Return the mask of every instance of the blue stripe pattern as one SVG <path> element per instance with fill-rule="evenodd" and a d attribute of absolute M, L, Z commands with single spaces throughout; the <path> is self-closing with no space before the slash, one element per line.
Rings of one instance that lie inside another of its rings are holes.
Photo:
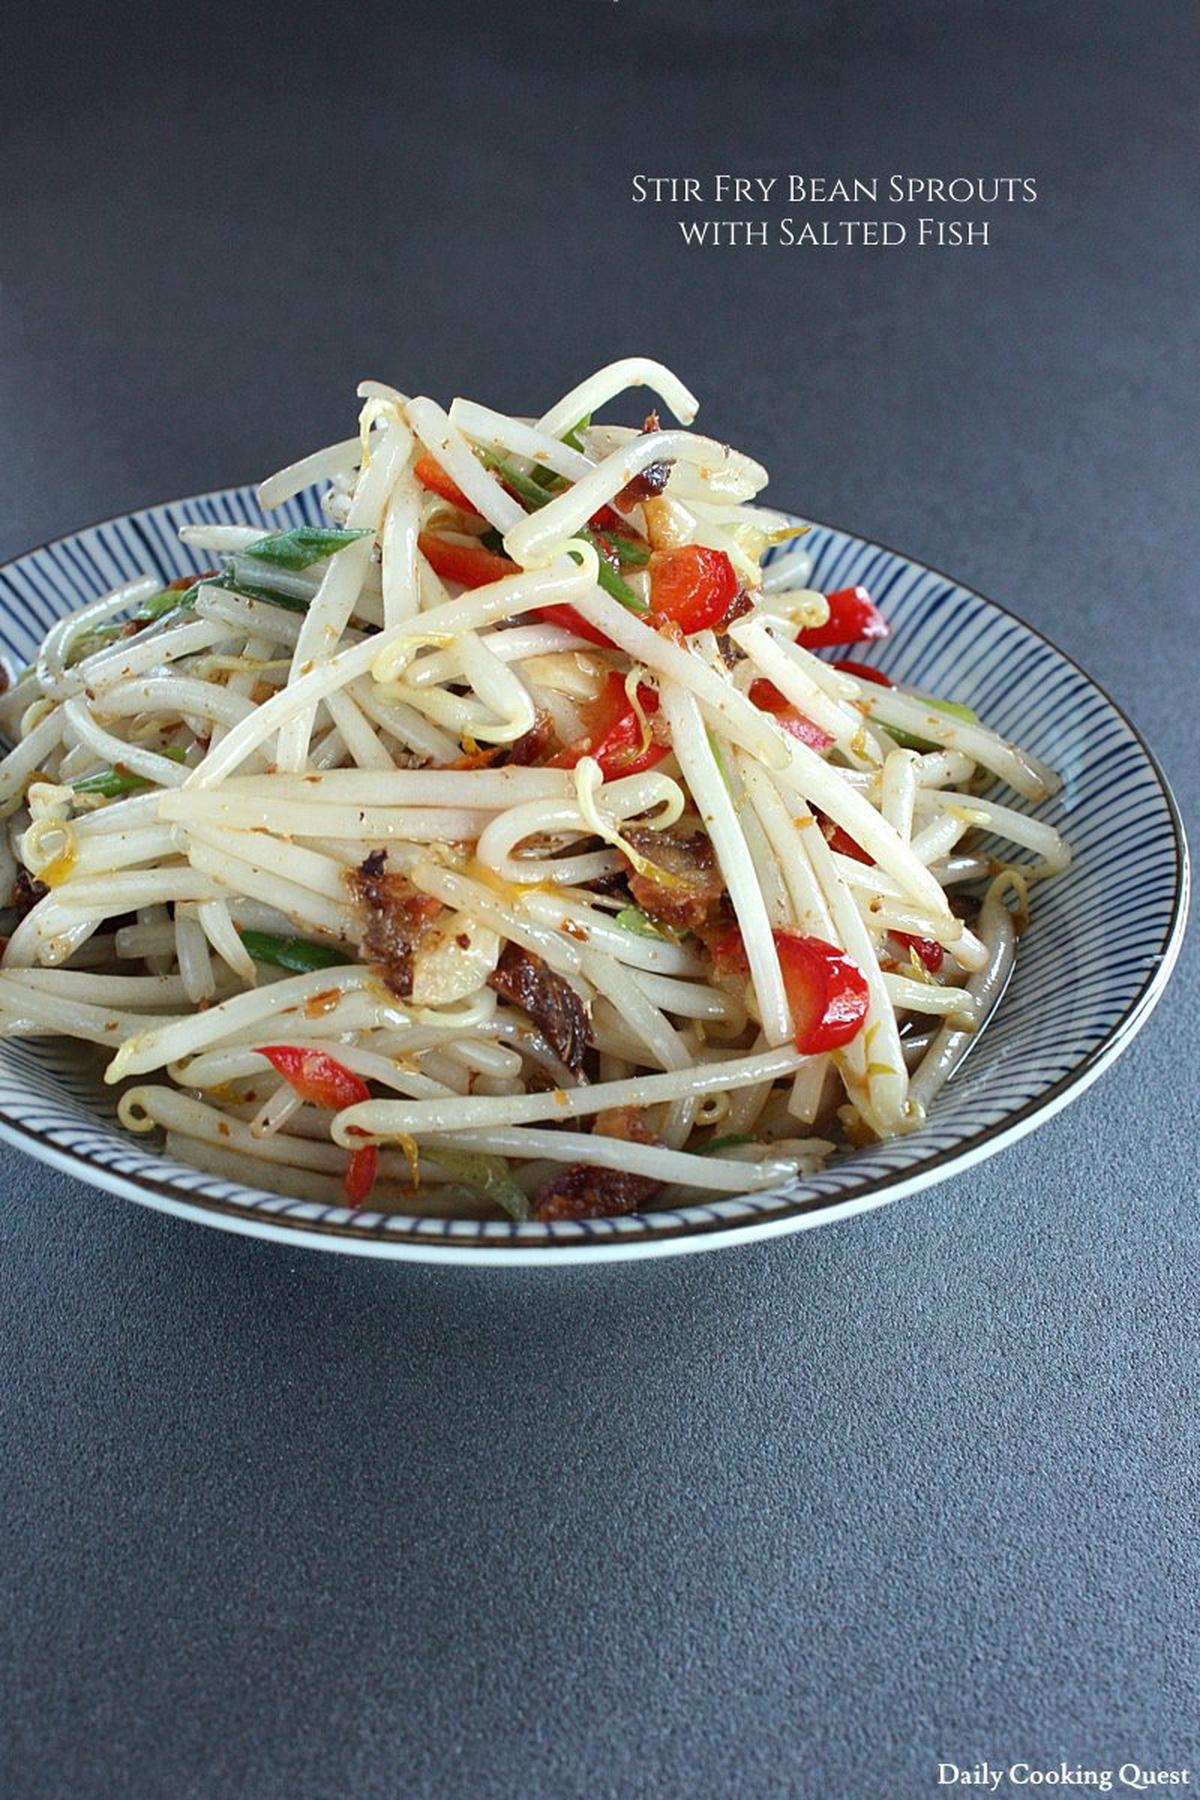
<path fill-rule="evenodd" d="M 816 589 L 866 584 L 888 615 L 893 635 L 856 653 L 895 678 L 970 704 L 988 723 L 1050 763 L 1065 779 L 1061 793 L 1039 812 L 1067 835 L 1076 857 L 1069 874 L 1034 890 L 1032 925 L 999 1013 L 918 1135 L 850 1154 L 822 1173 L 777 1190 L 619 1219 L 545 1225 L 414 1218 L 292 1200 L 210 1176 L 167 1158 L 116 1125 L 113 1099 L 78 1046 L 46 1040 L 0 1042 L 0 1113 L 8 1134 L 30 1151 L 152 1204 L 183 1203 L 193 1217 L 266 1221 L 292 1228 L 295 1239 L 346 1248 L 346 1239 L 370 1239 L 381 1253 L 453 1256 L 464 1249 L 532 1252 L 584 1249 L 598 1257 L 783 1229 L 888 1197 L 975 1159 L 1050 1112 L 1124 1046 L 1156 998 L 1180 941 L 1186 908 L 1188 859 L 1177 813 L 1162 776 L 1135 730 L 1085 674 L 1033 630 L 982 597 L 882 546 L 818 524 L 807 535 Z M 134 574 L 150 570 L 166 579 L 200 570 L 208 559 L 177 541 L 180 524 L 262 522 L 253 488 L 238 488 L 155 507 L 101 524 L 32 552 L 0 570 L 0 647 L 11 671 L 31 661 L 54 619 Z M 319 493 L 310 489 L 271 515 L 273 528 L 322 522 Z"/>

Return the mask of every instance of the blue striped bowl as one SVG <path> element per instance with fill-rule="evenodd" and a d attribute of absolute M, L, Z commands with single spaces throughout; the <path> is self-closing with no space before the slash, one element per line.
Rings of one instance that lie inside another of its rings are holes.
<path fill-rule="evenodd" d="M 545 1225 L 413 1218 L 291 1200 L 189 1169 L 123 1133 L 115 1121 L 112 1095 L 67 1047 L 52 1041 L 0 1042 L 0 1134 L 30 1154 L 124 1197 L 196 1221 L 292 1244 L 403 1259 L 489 1263 L 591 1261 L 710 1248 L 808 1227 L 870 1208 L 947 1177 L 1041 1124 L 1089 1085 L 1133 1038 L 1163 991 L 1179 948 L 1188 900 L 1187 852 L 1179 816 L 1164 779 L 1138 733 L 1081 670 L 1034 630 L 983 597 L 885 547 L 818 525 L 806 540 L 815 557 L 814 586 L 826 591 L 858 582 L 867 586 L 893 622 L 893 637 L 863 653 L 895 677 L 967 702 L 991 725 L 1030 749 L 1063 774 L 1065 787 L 1044 813 L 1069 837 L 1076 859 L 1070 874 L 1034 891 L 1033 922 L 999 1012 L 919 1134 L 848 1155 L 819 1176 L 769 1192 L 607 1221 Z M 0 643 L 11 667 L 30 662 L 46 629 L 62 613 L 142 570 L 173 578 L 202 566 L 175 536 L 183 522 L 260 522 L 253 490 L 247 487 L 163 505 L 101 524 L 32 552 L 0 570 Z M 291 524 L 320 520 L 316 494 L 308 491 L 282 510 Z M 1057 999 L 1050 1009 L 1041 997 L 1052 986 Z"/>

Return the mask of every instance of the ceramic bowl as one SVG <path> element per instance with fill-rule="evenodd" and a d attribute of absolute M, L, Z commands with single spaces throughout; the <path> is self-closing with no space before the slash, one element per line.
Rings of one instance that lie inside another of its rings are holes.
<path fill-rule="evenodd" d="M 864 654 L 896 678 L 960 700 L 1061 772 L 1065 785 L 1043 812 L 1068 837 L 1076 858 L 1070 873 L 1034 890 L 1032 923 L 998 1012 L 916 1135 L 846 1155 L 822 1173 L 779 1189 L 610 1220 L 545 1225 L 415 1218 L 289 1199 L 193 1170 L 123 1132 L 115 1120 L 112 1094 L 79 1059 L 77 1048 L 50 1040 L 0 1041 L 0 1134 L 35 1157 L 117 1195 L 184 1218 L 293 1245 L 399 1259 L 500 1264 L 593 1261 L 715 1248 L 822 1224 L 898 1199 L 974 1164 L 1046 1122 L 1101 1074 L 1130 1042 L 1164 989 L 1180 943 L 1188 899 L 1187 853 L 1179 816 L 1163 776 L 1139 734 L 1081 669 L 1030 626 L 981 595 L 891 549 L 820 524 L 806 540 L 816 560 L 811 584 L 825 591 L 861 582 L 889 616 L 893 635 Z M 56 617 L 140 571 L 172 578 L 202 566 L 175 535 L 185 521 L 262 522 L 252 488 L 239 488 L 154 507 L 100 524 L 31 552 L 0 570 L 0 644 L 11 668 L 26 664 Z M 271 516 L 273 521 L 319 523 L 318 495 L 310 490 Z"/>

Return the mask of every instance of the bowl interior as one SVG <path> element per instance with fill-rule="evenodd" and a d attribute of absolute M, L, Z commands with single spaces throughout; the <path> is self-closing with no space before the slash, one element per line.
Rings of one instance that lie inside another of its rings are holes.
<path fill-rule="evenodd" d="M 1033 890 L 1032 924 L 999 1011 L 919 1134 L 849 1155 L 816 1177 L 763 1193 L 615 1220 L 546 1226 L 415 1218 L 291 1200 L 188 1169 L 121 1131 L 93 1059 L 55 1040 L 0 1041 L 0 1118 L 3 1130 L 33 1153 L 137 1199 L 219 1224 L 395 1255 L 607 1255 L 689 1247 L 788 1228 L 876 1203 L 986 1154 L 1047 1115 L 1094 1076 L 1131 1036 L 1164 984 L 1181 933 L 1187 890 L 1186 855 L 1177 813 L 1162 777 L 1137 733 L 1086 675 L 1031 628 L 974 592 L 884 547 L 818 524 L 806 541 L 816 560 L 811 584 L 825 591 L 861 582 L 890 617 L 892 636 L 861 655 L 896 677 L 970 704 L 987 723 L 1036 753 L 1064 777 L 1061 794 L 1039 811 L 1067 835 L 1076 859 L 1068 874 Z M 0 571 L 0 645 L 11 669 L 31 661 L 46 630 L 64 612 L 143 570 L 169 579 L 204 566 L 175 536 L 180 523 L 261 521 L 253 489 L 236 489 L 156 507 L 93 527 L 30 553 Z M 274 525 L 319 522 L 318 495 L 310 490 L 271 516 Z"/>

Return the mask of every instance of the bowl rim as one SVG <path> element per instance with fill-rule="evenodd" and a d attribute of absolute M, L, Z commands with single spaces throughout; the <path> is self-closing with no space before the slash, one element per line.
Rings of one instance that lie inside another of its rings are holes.
<path fill-rule="evenodd" d="M 1036 625 L 968 583 L 883 541 L 806 514 L 795 514 L 802 522 L 890 555 L 971 595 L 1033 636 L 1096 691 L 1132 737 L 1160 789 L 1170 818 L 1174 864 L 1170 915 L 1142 985 L 1098 1043 L 1042 1093 L 960 1143 L 937 1152 L 903 1175 L 876 1175 L 840 1200 L 815 1196 L 786 1203 L 768 1217 L 738 1222 L 715 1219 L 663 1225 L 636 1235 L 569 1239 L 483 1238 L 467 1243 L 379 1226 L 368 1228 L 251 1211 L 237 1202 L 208 1197 L 188 1199 L 176 1184 L 149 1175 L 129 1176 L 57 1144 L 40 1130 L 0 1113 L 0 1139 L 87 1184 L 170 1215 L 226 1231 L 290 1245 L 392 1261 L 540 1267 L 618 1261 L 721 1249 L 809 1229 L 874 1209 L 931 1186 L 994 1155 L 1045 1122 L 1086 1091 L 1132 1042 L 1162 997 L 1182 947 L 1190 899 L 1190 853 L 1181 812 L 1168 779 L 1143 734 L 1105 687 Z M 141 514 L 254 492 L 251 482 L 153 502 L 81 525 L 4 559 L 0 570 L 62 544 Z M 287 1201 L 264 1190 L 252 1190 L 270 1200 Z"/>

